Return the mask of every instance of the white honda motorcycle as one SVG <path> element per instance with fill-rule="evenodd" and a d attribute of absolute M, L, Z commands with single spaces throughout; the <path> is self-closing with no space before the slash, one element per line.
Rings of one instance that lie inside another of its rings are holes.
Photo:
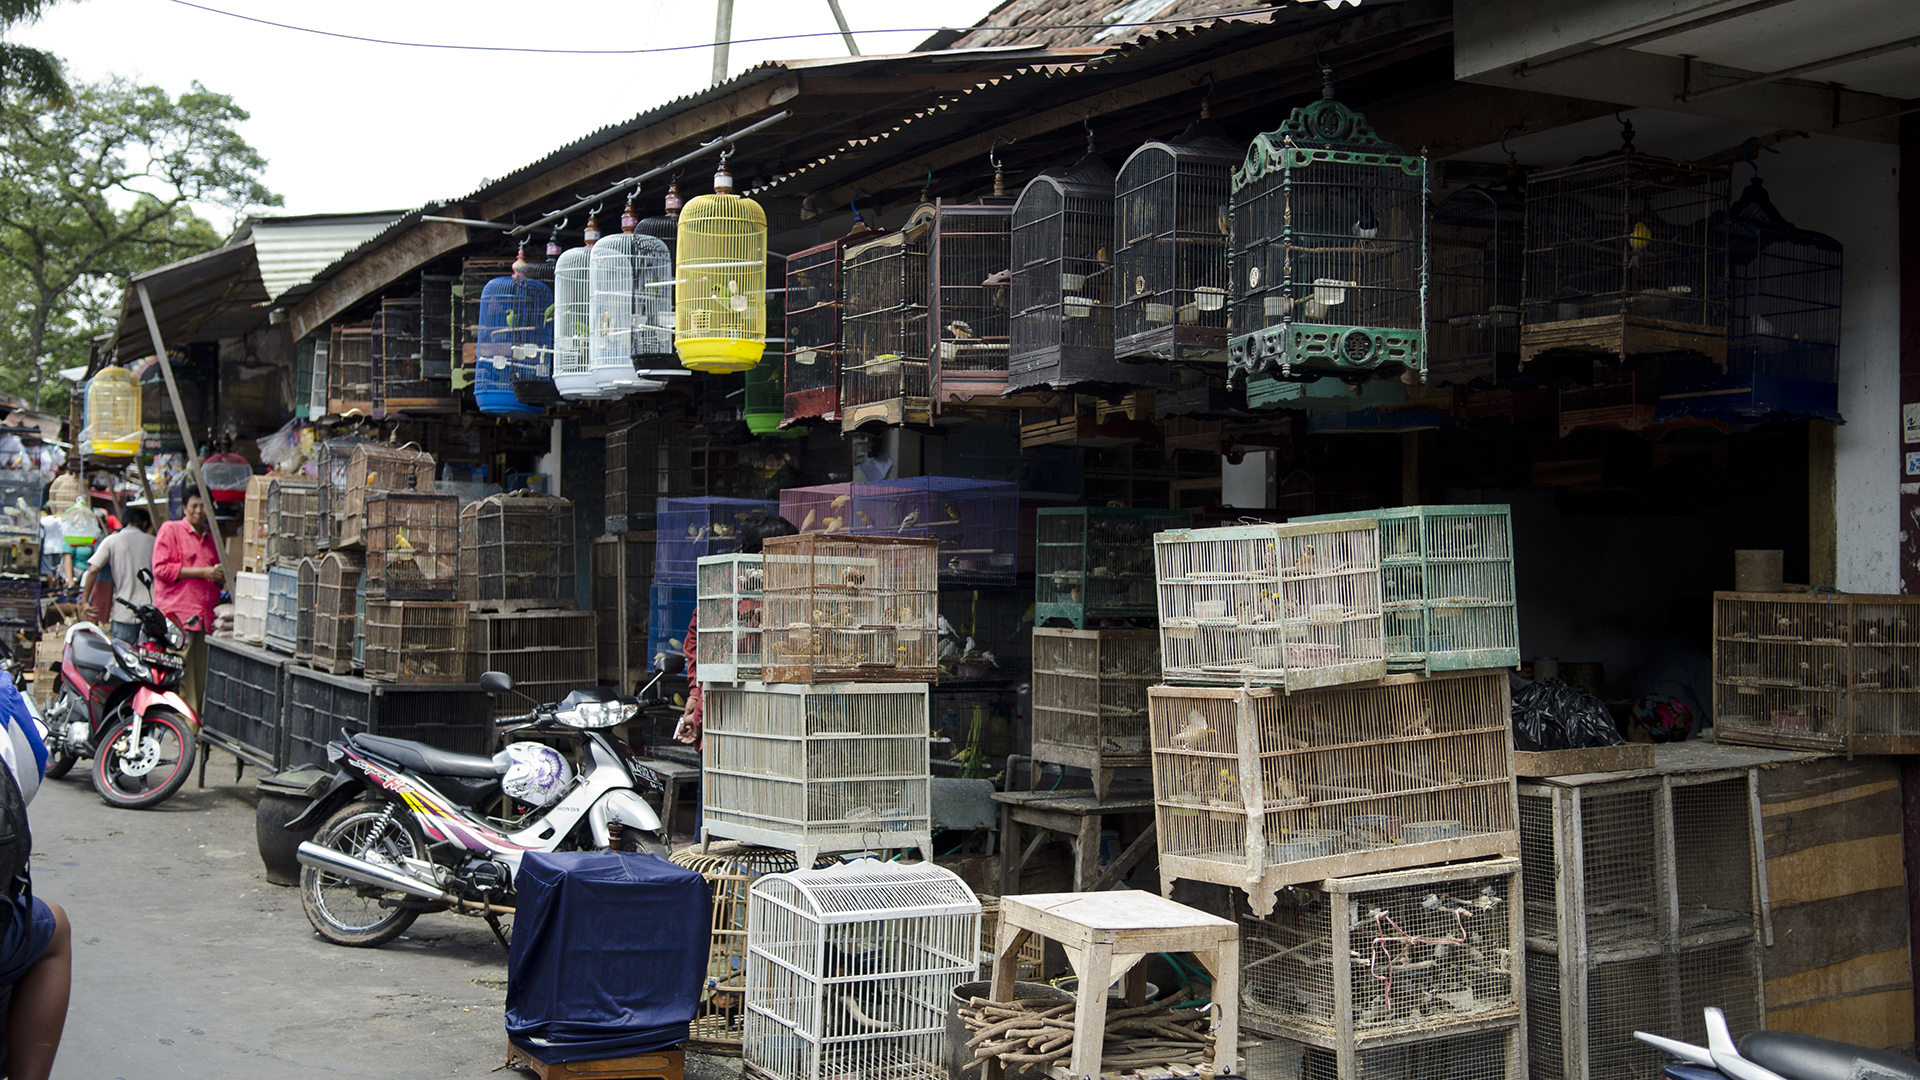
<path fill-rule="evenodd" d="M 449 910 L 484 918 L 504 946 L 508 942 L 498 916 L 512 913 L 515 876 L 524 853 L 612 849 L 664 855 L 668 852 L 658 815 L 635 791 L 624 744 L 605 731 L 635 715 L 639 706 L 606 688 L 576 690 L 564 700 L 500 722 L 503 732 L 534 736 L 490 757 L 452 753 L 409 740 L 348 733 L 327 747 L 328 759 L 339 767 L 330 786 L 285 828 L 297 832 L 323 821 L 312 840 L 299 844 L 302 898 L 309 920 L 324 939 L 343 946 L 376 947 L 400 935 L 425 911 Z M 548 741 L 577 741 L 582 768 L 578 776 Z M 478 683 L 494 694 L 512 691 L 512 679 L 501 672 L 486 672 Z M 490 806 L 513 816 L 492 816 Z"/>

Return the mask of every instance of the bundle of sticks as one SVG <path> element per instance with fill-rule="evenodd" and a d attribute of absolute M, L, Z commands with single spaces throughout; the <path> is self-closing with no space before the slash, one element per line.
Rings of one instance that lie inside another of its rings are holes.
<path fill-rule="evenodd" d="M 988 1060 L 1000 1060 L 1008 1076 L 1045 1076 L 1056 1063 L 1064 1063 L 1073 1051 L 1077 1004 L 1036 1000 L 1002 1003 L 976 997 L 958 1012 L 972 1034 L 965 1047 L 972 1054 L 962 1071 L 982 1070 Z M 1101 1064 L 1103 1076 L 1144 1071 L 1165 1076 L 1195 1076 L 1195 1067 L 1213 1061 L 1215 1041 L 1205 1009 L 1176 1011 L 1170 1007 L 1190 996 L 1185 991 L 1146 1006 L 1107 1009 Z"/>

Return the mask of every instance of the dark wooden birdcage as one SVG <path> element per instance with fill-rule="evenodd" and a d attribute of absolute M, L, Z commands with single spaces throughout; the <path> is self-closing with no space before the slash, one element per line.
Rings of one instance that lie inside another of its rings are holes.
<path fill-rule="evenodd" d="M 692 495 L 691 448 L 687 431 L 682 426 L 666 420 L 648 420 L 610 428 L 606 441 L 605 531 L 609 533 L 653 530 L 658 499 L 662 497 L 682 497 Z"/>
<path fill-rule="evenodd" d="M 364 620 L 364 666 L 367 679 L 407 683 L 464 683 L 468 681 L 468 606 L 457 602 L 388 601 L 367 599 Z"/>
<path fill-rule="evenodd" d="M 572 692 L 596 684 L 595 612 L 587 611 L 539 610 L 505 613 L 474 613 L 469 616 L 469 644 L 472 651 L 470 670 L 475 678 L 484 671 L 500 671 L 512 677 L 516 690 L 542 702 L 560 701 Z M 501 694 L 494 701 L 496 716 L 526 711 L 519 698 Z"/>
<path fill-rule="evenodd" d="M 454 288 L 459 279 L 456 275 L 422 274 L 420 300 L 420 374 L 425 379 L 434 381 L 442 394 L 454 397 L 450 383 L 455 353 Z"/>
<path fill-rule="evenodd" d="M 836 422 L 840 419 L 840 363 L 843 351 L 842 328 L 841 257 L 848 242 L 873 237 L 861 226 L 855 235 L 812 247 L 788 257 L 786 265 L 786 321 L 784 411 L 785 423 L 809 420 Z"/>
<path fill-rule="evenodd" d="M 1111 385 L 1140 382 L 1140 368 L 1119 366 L 1114 356 L 1114 306 L 1118 291 L 1112 257 L 1114 242 L 1114 173 L 1091 151 L 1068 169 L 1049 169 L 1027 184 L 1014 208 L 1012 236 L 1013 260 L 1008 389 L 1061 388 L 1086 384 Z"/>
<path fill-rule="evenodd" d="M 460 411 L 459 398 L 452 393 L 449 382 L 426 378 L 423 365 L 422 300 L 417 298 L 383 300 L 373 320 L 371 397 L 374 415 L 378 417 L 394 413 L 447 413 Z"/>
<path fill-rule="evenodd" d="M 270 479 L 264 514 L 265 522 L 266 564 L 295 565 L 302 559 L 318 553 L 320 537 L 316 482 L 303 477 L 277 476 Z"/>
<path fill-rule="evenodd" d="M 453 327 L 453 360 L 456 368 L 464 369 L 466 382 L 470 382 L 477 360 L 477 351 L 480 338 L 479 320 L 480 300 L 486 284 L 496 277 L 511 273 L 512 257 L 474 256 L 463 260 L 461 272 L 455 279 L 451 288 Z"/>
<path fill-rule="evenodd" d="M 520 491 L 479 499 L 475 519 L 475 601 L 482 610 L 512 611 L 535 608 L 572 608 L 576 603 L 574 522 L 572 502 L 560 497 Z"/>
<path fill-rule="evenodd" d="M 396 600 L 454 600 L 459 552 L 459 508 L 457 496 L 419 492 L 380 492 L 369 495 L 365 503 L 365 588 L 369 598 Z"/>
<path fill-rule="evenodd" d="M 591 548 L 592 606 L 597 617 L 596 628 L 599 682 L 633 692 L 645 681 L 648 664 L 647 641 L 655 539 L 653 532 L 632 532 L 596 537 Z"/>
<path fill-rule="evenodd" d="M 339 545 L 345 518 L 345 502 L 353 450 L 366 441 L 362 435 L 348 434 L 316 442 L 314 454 L 316 473 L 315 507 L 318 518 L 318 544 L 322 551 Z M 358 542 L 357 523 L 354 543 Z"/>
<path fill-rule="evenodd" d="M 1115 183 L 1115 265 L 1120 290 L 1114 312 L 1115 355 L 1122 359 L 1224 363 L 1229 335 L 1228 321 L 1231 176 L 1242 155 L 1216 125 L 1203 118 L 1173 140 L 1145 142 L 1123 163 Z"/>
<path fill-rule="evenodd" d="M 1000 193 L 971 203 L 936 202 L 930 286 L 935 406 L 1001 396 L 1007 388 L 1008 357 L 1011 241 L 1014 201 Z M 996 192 L 1002 190 L 996 175 Z"/>
<path fill-rule="evenodd" d="M 307 662 L 312 661 L 316 628 L 316 606 L 318 590 L 318 562 L 313 556 L 301 558 L 298 565 L 296 591 L 297 602 L 295 647 L 293 653 L 296 660 Z"/>
<path fill-rule="evenodd" d="M 1474 185 L 1453 193 L 1435 208 L 1429 228 L 1430 281 L 1428 355 L 1429 382 L 1465 384 L 1477 379 L 1491 382 L 1518 369 L 1524 199 L 1515 190 Z"/>
<path fill-rule="evenodd" d="M 318 560 L 314 608 L 314 625 L 311 664 L 317 669 L 335 674 L 347 674 L 355 667 L 353 646 L 358 624 L 357 594 L 362 574 L 362 562 L 356 554 L 349 552 L 331 552 Z"/>
<path fill-rule="evenodd" d="M 436 465 L 431 455 L 411 444 L 400 446 L 370 442 L 353 445 L 344 476 L 344 489 L 340 503 L 341 522 L 335 539 L 341 546 L 354 546 L 362 541 L 366 502 L 377 492 L 431 493 L 435 491 L 434 476 Z"/>
<path fill-rule="evenodd" d="M 898 425 L 931 423 L 931 403 L 929 311 L 929 266 L 935 207 L 925 203 L 916 209 L 901 230 L 845 249 L 842 258 L 842 291 L 841 424 L 844 431 L 853 431 L 866 424 Z"/>
<path fill-rule="evenodd" d="M 1794 228 L 1772 203 L 1757 175 L 1731 207 L 1728 239 L 1731 286 L 1727 357 L 1729 373 L 1781 377 L 1828 383 L 1837 382 L 1841 308 L 1843 246 L 1830 236 Z"/>
<path fill-rule="evenodd" d="M 1364 372 L 1397 366 L 1423 375 L 1426 365 L 1426 160 L 1378 137 L 1362 116 L 1334 99 L 1330 70 L 1322 98 L 1295 110 L 1277 130 L 1256 136 L 1233 180 L 1233 292 L 1228 366 L 1235 373 Z"/>
<path fill-rule="evenodd" d="M 1628 140 L 1620 152 L 1530 176 L 1527 184 L 1520 350 L 1523 365 L 1548 350 L 1570 350 L 1619 359 L 1663 353 L 1693 353 L 1721 363 L 1726 359 L 1728 320 L 1727 210 L 1730 178 L 1726 169 L 1639 154 Z"/>
<path fill-rule="evenodd" d="M 327 410 L 329 414 L 344 415 L 349 413 L 370 414 L 372 409 L 372 325 L 369 321 L 349 324 L 337 323 L 331 329 L 331 343 L 327 365 Z"/>

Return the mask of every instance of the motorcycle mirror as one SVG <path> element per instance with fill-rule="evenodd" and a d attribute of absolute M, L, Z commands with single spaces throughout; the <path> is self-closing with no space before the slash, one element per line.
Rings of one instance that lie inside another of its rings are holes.
<path fill-rule="evenodd" d="M 151 569 L 142 566 L 137 572 L 136 576 L 140 583 L 150 589 L 154 581 Z"/>
<path fill-rule="evenodd" d="M 510 675 L 497 671 L 488 671 L 481 674 L 478 681 L 480 688 L 491 694 L 507 693 L 513 691 L 513 681 Z"/>

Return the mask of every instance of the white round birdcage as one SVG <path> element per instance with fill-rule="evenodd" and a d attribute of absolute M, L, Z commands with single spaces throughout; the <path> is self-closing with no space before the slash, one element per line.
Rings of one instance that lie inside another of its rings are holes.
<path fill-rule="evenodd" d="M 639 375 L 637 357 L 648 367 L 656 354 L 671 354 L 673 333 L 672 261 L 665 244 L 656 238 L 623 232 L 600 240 L 593 249 L 591 262 L 590 361 L 593 376 L 604 394 L 612 396 L 664 388 L 664 382 Z"/>
<path fill-rule="evenodd" d="M 572 400 L 601 398 L 605 395 L 592 370 L 590 353 L 592 284 L 590 266 L 591 248 L 577 247 L 560 254 L 555 264 L 554 383 L 562 397 Z"/>

